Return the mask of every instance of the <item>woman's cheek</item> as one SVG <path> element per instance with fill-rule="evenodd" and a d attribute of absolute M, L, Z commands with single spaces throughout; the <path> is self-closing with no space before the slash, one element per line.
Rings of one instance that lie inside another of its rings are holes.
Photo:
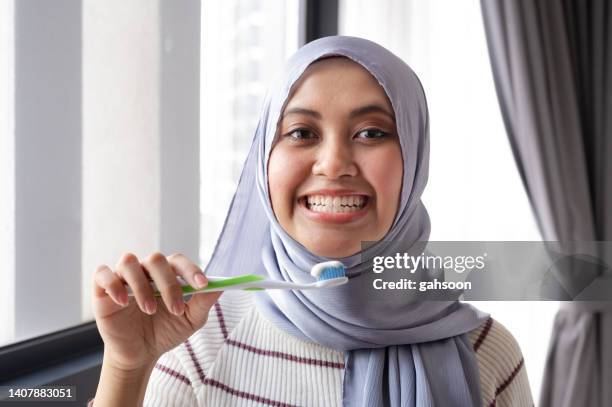
<path fill-rule="evenodd" d="M 399 144 L 395 143 L 382 146 L 371 153 L 365 162 L 364 171 L 364 175 L 369 183 L 373 186 L 377 196 L 377 211 L 381 221 L 391 224 L 399 205 L 399 200 L 401 193 L 403 170 L 402 158 Z"/>
<path fill-rule="evenodd" d="M 268 170 L 268 176 L 270 192 L 273 209 L 279 221 L 286 220 L 293 214 L 294 205 L 298 188 L 304 177 L 304 170 L 302 161 L 299 154 L 292 154 L 281 148 L 273 151 L 269 161 Z"/>

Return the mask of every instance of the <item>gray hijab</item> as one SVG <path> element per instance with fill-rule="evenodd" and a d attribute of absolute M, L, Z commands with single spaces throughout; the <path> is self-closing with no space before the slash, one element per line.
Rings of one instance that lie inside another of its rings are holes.
<path fill-rule="evenodd" d="M 278 327 L 300 338 L 345 352 L 345 369 L 343 385 L 343 405 L 348 406 L 481 406 L 479 372 L 474 352 L 465 334 L 481 325 L 488 316 L 469 305 L 454 301 L 416 301 L 402 290 L 374 290 L 371 285 L 371 260 L 382 253 L 410 252 L 421 253 L 430 231 L 429 217 L 421 199 L 428 175 L 429 154 L 428 115 L 425 95 L 416 75 L 403 61 L 386 49 L 370 41 L 354 37 L 334 36 L 314 41 L 299 49 L 288 61 L 281 77 L 266 96 L 255 135 L 222 232 L 207 269 L 209 275 L 230 276 L 248 273 L 260 274 L 275 280 L 313 282 L 308 270 L 316 263 L 329 260 L 311 253 L 287 234 L 277 222 L 269 200 L 267 176 L 267 163 L 282 111 L 294 84 L 310 64 L 326 56 L 344 56 L 358 63 L 373 75 L 385 91 L 394 109 L 403 160 L 403 181 L 400 205 L 392 227 L 384 239 L 349 257 L 340 259 L 347 268 L 348 284 L 323 290 L 299 291 L 272 290 L 257 292 L 256 303 L 259 310 Z"/>

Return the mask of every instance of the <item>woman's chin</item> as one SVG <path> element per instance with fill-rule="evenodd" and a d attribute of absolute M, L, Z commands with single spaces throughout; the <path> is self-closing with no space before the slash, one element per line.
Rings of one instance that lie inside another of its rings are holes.
<path fill-rule="evenodd" d="M 361 242 L 345 242 L 331 241 L 324 239 L 318 239 L 304 246 L 312 253 L 322 257 L 338 259 L 347 257 L 359 253 L 361 250 Z"/>

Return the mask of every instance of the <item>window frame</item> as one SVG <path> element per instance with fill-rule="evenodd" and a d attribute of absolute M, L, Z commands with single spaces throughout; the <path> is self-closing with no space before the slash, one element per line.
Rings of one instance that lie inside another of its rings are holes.
<path fill-rule="evenodd" d="M 337 35 L 338 33 L 339 19 L 339 4 L 338 0 L 306 0 L 306 7 L 305 25 L 306 31 L 306 43 L 327 36 Z"/>
<path fill-rule="evenodd" d="M 36 372 L 41 372 L 60 365 L 77 362 L 84 357 L 99 353 L 103 348 L 103 342 L 98 332 L 96 322 L 88 322 L 75 326 L 57 331 L 41 336 L 10 344 L 0 348 L 0 385 L 14 383 L 19 378 L 30 375 Z M 56 381 L 59 377 L 52 375 L 48 377 L 48 382 Z M 44 378 L 39 385 L 46 384 Z"/>

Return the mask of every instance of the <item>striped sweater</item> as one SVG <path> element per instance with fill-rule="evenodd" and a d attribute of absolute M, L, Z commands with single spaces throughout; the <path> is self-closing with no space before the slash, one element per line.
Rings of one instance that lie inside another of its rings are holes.
<path fill-rule="evenodd" d="M 299 339 L 277 328 L 257 311 L 251 293 L 227 291 L 211 309 L 207 323 L 183 343 L 160 357 L 147 385 L 144 406 L 337 406 L 342 404 L 342 385 L 344 369 L 344 352 Z M 490 318 L 480 327 L 467 334 L 477 355 L 484 406 L 533 406 L 532 397 L 520 348 L 514 338 L 500 323 Z"/>

